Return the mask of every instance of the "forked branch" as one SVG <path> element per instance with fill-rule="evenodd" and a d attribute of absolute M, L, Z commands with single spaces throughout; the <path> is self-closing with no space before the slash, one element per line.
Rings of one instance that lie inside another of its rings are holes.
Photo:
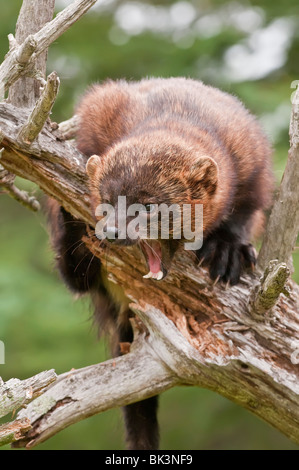
<path fill-rule="evenodd" d="M 0 66 L 0 91 L 2 91 L 2 98 L 3 100 L 4 94 L 19 77 L 23 75 L 30 74 L 35 67 L 36 58 L 50 46 L 55 41 L 74 23 L 87 11 L 95 4 L 97 0 L 75 0 L 52 20 L 45 25 L 40 31 L 27 37 L 23 44 L 17 46 L 15 43 Z"/>

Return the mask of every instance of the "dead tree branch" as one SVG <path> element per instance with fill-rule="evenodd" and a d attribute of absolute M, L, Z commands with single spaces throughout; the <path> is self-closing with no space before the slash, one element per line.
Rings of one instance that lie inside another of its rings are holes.
<path fill-rule="evenodd" d="M 22 381 L 18 379 L 12 379 L 4 383 L 0 377 L 0 417 L 2 417 L 25 405 L 35 398 L 39 396 L 46 387 L 56 380 L 56 375 L 54 369 L 49 371 L 45 371 L 30 378 Z"/>
<path fill-rule="evenodd" d="M 189 271 L 183 278 L 179 267 L 171 274 L 193 290 L 184 289 L 184 295 L 189 297 L 188 307 L 194 305 L 194 310 L 186 312 L 186 303 L 181 300 L 185 310 L 183 315 L 181 305 L 176 301 L 172 304 L 167 292 L 167 286 L 157 291 L 153 281 L 149 281 L 152 294 L 151 304 L 132 304 L 132 309 L 142 321 L 141 332 L 126 355 L 100 364 L 65 374 L 61 377 L 40 397 L 19 413 L 18 418 L 29 418 L 33 429 L 16 446 L 32 447 L 47 439 L 65 427 L 96 413 L 144 399 L 166 390 L 176 385 L 188 384 L 213 390 L 255 413 L 295 441 L 299 443 L 298 366 L 291 363 L 290 356 L 294 332 L 298 336 L 298 326 L 295 316 L 281 318 L 280 311 L 289 311 L 299 299 L 299 288 L 294 289 L 292 301 L 283 297 L 265 326 L 254 322 L 246 308 L 246 297 L 252 283 L 250 278 L 243 279 L 241 286 L 233 288 L 231 294 L 219 286 L 216 290 L 216 295 L 203 273 L 201 277 L 194 275 L 196 268 L 190 269 L 190 261 L 180 259 L 181 267 Z M 114 267 L 110 278 L 131 286 L 125 291 L 133 300 L 140 288 L 149 291 L 141 277 L 134 274 L 132 264 L 124 274 L 120 260 L 115 254 L 110 260 Z M 207 306 L 211 302 L 210 311 L 203 317 L 203 308 L 199 309 L 200 304 Z M 152 305 L 153 300 L 164 307 L 163 312 Z M 126 267 L 129 259 L 123 260 Z M 136 259 L 132 252 L 131 261 Z M 125 280 L 130 272 L 129 281 Z M 173 280 L 168 283 L 173 287 Z M 167 318 L 165 311 L 171 318 Z"/>
<path fill-rule="evenodd" d="M 0 90 L 2 90 L 2 94 L 9 89 L 12 85 L 20 76 L 32 73 L 35 68 L 36 62 L 36 58 L 42 53 L 56 40 L 92 6 L 96 3 L 97 0 L 76 0 L 56 16 L 53 20 L 49 22 L 41 29 L 38 32 L 27 37 L 23 44 L 17 46 L 15 41 L 9 41 L 15 45 L 8 53 L 0 68 Z M 36 2 L 33 2 L 35 6 L 36 8 Z"/>
<path fill-rule="evenodd" d="M 72 118 L 59 124 L 59 131 L 63 140 L 68 140 L 73 139 L 76 137 L 76 133 L 78 129 L 79 123 L 79 117 L 75 114 Z"/>
<path fill-rule="evenodd" d="M 57 76 L 56 72 L 52 72 L 48 77 L 45 87 L 40 97 L 37 101 L 32 111 L 23 127 L 21 129 L 19 135 L 19 139 L 24 143 L 29 145 L 36 139 L 50 115 L 53 106 L 59 90 L 59 86 L 60 82 Z"/>
<path fill-rule="evenodd" d="M 297 237 L 299 230 L 299 193 L 298 186 L 299 164 L 299 89 L 297 89 L 293 103 L 290 124 L 290 148 L 287 163 L 281 183 L 269 220 L 263 244 L 260 251 L 258 263 L 261 269 L 265 269 L 269 262 L 274 259 L 289 264 L 296 242 Z"/>
<path fill-rule="evenodd" d="M 0 427 L 0 447 L 20 440 L 31 428 L 30 421 L 26 418 L 22 419 L 18 419 L 11 423 L 7 423 Z"/>
<path fill-rule="evenodd" d="M 261 321 L 264 315 L 274 307 L 281 293 L 289 296 L 289 292 L 287 289 L 286 284 L 290 274 L 290 271 L 285 263 L 280 263 L 276 260 L 272 260 L 269 264 L 265 271 L 257 290 L 254 295 L 253 301 L 252 303 L 253 313 L 261 316 Z"/>
<path fill-rule="evenodd" d="M 54 370 L 53 370 L 43 372 L 23 381 L 16 379 L 12 379 L 5 383 L 4 384 L 0 377 L 0 418 L 10 413 L 14 414 L 17 409 L 24 406 L 42 394 L 45 388 L 47 388 L 57 377 Z M 29 418 L 22 418 L 0 426 L 0 447 L 9 443 L 12 443 L 22 438 L 31 428 L 31 424 Z"/>
<path fill-rule="evenodd" d="M 87 178 L 85 170 L 85 159 L 71 143 L 62 140 L 59 131 L 53 130 L 50 124 L 46 124 L 36 140 L 29 146 L 19 141 L 19 131 L 28 119 L 28 110 L 14 107 L 8 103 L 0 103 L 0 131 L 3 135 L 2 144 L 3 149 L 1 162 L 5 169 L 16 175 L 38 184 L 43 191 L 50 196 L 55 198 L 70 212 L 75 216 L 92 224 L 93 220 L 90 210 L 89 191 L 87 185 Z"/>
<path fill-rule="evenodd" d="M 40 211 L 40 204 L 38 200 L 27 192 L 18 188 L 14 183 L 15 175 L 14 175 L 6 170 L 0 165 L 0 189 L 2 189 L 4 193 L 8 194 L 10 196 L 25 207 L 35 212 Z"/>
<path fill-rule="evenodd" d="M 37 2 L 34 0 L 24 0 L 21 8 L 16 27 L 15 38 L 11 34 L 9 38 L 10 49 L 14 49 L 28 40 L 28 55 L 23 57 L 19 62 L 21 66 L 25 66 L 32 56 L 34 52 L 37 43 L 31 35 L 36 33 L 48 22 L 53 18 L 55 4 L 55 0 L 40 0 Z M 34 66 L 30 74 L 33 77 L 23 76 L 21 80 L 16 81 L 9 89 L 9 99 L 12 104 L 19 107 L 33 107 L 40 94 L 40 86 L 44 79 L 46 74 L 47 48 L 38 56 L 36 56 Z"/>

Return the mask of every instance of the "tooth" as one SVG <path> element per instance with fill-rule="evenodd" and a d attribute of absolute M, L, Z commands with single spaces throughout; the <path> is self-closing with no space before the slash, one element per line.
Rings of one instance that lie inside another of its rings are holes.
<path fill-rule="evenodd" d="M 143 276 L 143 278 L 147 279 L 148 278 L 152 278 L 153 277 L 153 273 L 150 271 L 148 274 Z"/>
<path fill-rule="evenodd" d="M 160 270 L 156 275 L 156 279 L 159 280 L 163 279 L 164 276 L 162 271 Z"/>
<path fill-rule="evenodd" d="M 161 270 L 157 273 L 152 273 L 151 271 L 146 275 L 143 276 L 143 278 L 148 279 L 146 278 L 151 278 L 156 280 L 160 280 L 163 279 L 164 275 L 162 271 Z"/>

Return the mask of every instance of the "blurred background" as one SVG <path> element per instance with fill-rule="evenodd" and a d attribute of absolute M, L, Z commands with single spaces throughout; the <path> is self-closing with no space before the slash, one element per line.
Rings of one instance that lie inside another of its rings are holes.
<path fill-rule="evenodd" d="M 288 149 L 288 129 L 291 106 L 291 96 L 299 80 L 299 41 L 298 0 L 287 0 L 283 2 L 255 1 L 230 1 L 212 0 L 174 1 L 168 0 L 136 1 L 99 0 L 90 12 L 52 45 L 49 52 L 48 71 L 57 70 L 61 80 L 60 94 L 53 111 L 52 119 L 59 122 L 69 118 L 80 95 L 90 83 L 108 78 L 139 79 L 146 76 L 188 76 L 218 87 L 240 97 L 249 109 L 258 116 L 273 144 L 275 176 L 279 184 L 286 161 Z M 74 300 L 60 281 L 54 268 L 53 255 L 49 246 L 45 220 L 42 214 L 32 214 L 5 195 L 0 195 L 0 339 L 5 343 L 6 365 L 0 365 L 0 374 L 4 380 L 16 377 L 23 379 L 47 369 L 55 368 L 58 373 L 100 362 L 109 356 L 104 339 L 98 342 L 92 323 L 88 299 Z M 184 387 L 174 389 L 162 395 L 160 402 L 161 449 L 299 449 L 296 445 L 249 413 L 223 398 L 209 391 Z M 42 449 L 123 449 L 123 430 L 120 410 L 113 410 L 84 421 L 64 431 L 38 448 Z M 0 20 L 0 62 L 8 50 L 7 35 L 14 31 L 21 0 L 2 2 Z M 42 200 L 42 193 L 30 183 L 19 181 L 23 188 L 32 190 Z M 295 253 L 295 280 L 299 281 L 299 256 Z M 56 0 L 57 13 L 72 1 Z"/>

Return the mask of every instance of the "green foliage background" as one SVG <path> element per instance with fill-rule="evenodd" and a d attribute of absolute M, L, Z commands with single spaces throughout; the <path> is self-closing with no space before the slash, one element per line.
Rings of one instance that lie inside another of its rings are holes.
<path fill-rule="evenodd" d="M 139 79 L 145 76 L 188 76 L 202 80 L 239 96 L 251 110 L 260 117 L 273 143 L 275 177 L 280 181 L 287 157 L 288 145 L 288 129 L 293 81 L 299 78 L 298 44 L 298 0 L 287 0 L 283 2 L 255 1 L 224 2 L 220 0 L 189 1 L 179 2 L 156 0 L 149 2 L 121 2 L 113 0 L 104 0 L 59 39 L 50 49 L 48 65 L 49 72 L 56 69 L 61 79 L 60 95 L 53 111 L 53 120 L 61 121 L 69 118 L 80 95 L 90 83 L 111 78 Z M 54 269 L 53 255 L 49 246 L 45 219 L 42 214 L 32 214 L 4 195 L 0 196 L 0 339 L 5 343 L 6 365 L 0 365 L 0 374 L 5 381 L 12 377 L 25 378 L 47 369 L 54 368 L 60 373 L 104 360 L 109 355 L 104 340 L 98 341 L 92 326 L 91 313 L 87 299 L 75 300 L 61 283 Z M 292 442 L 247 412 L 210 391 L 190 388 L 177 388 L 162 395 L 160 402 L 162 449 L 299 449 Z M 79 423 L 43 444 L 39 449 L 123 449 L 123 434 L 120 410 L 114 410 Z M 14 31 L 21 0 L 2 1 L 0 21 L 0 60 L 7 52 L 7 34 Z M 232 52 L 246 53 L 246 47 L 249 52 L 247 64 L 240 62 L 236 74 L 228 74 Z M 259 42 L 258 33 L 274 25 L 278 26 L 269 39 Z M 271 68 L 272 55 L 282 41 L 280 60 Z M 159 18 L 166 13 L 173 22 L 158 29 Z M 41 200 L 43 196 L 31 183 L 19 181 L 24 188 L 34 189 Z M 295 279 L 299 282 L 299 260 L 295 253 Z M 250 60 L 266 47 L 264 55 L 257 63 Z M 56 1 L 58 10 L 71 1 Z M 247 73 L 237 80 L 238 70 Z M 262 72 L 264 65 L 270 63 L 269 70 Z M 285 34 L 287 39 L 280 41 L 281 34 Z"/>

